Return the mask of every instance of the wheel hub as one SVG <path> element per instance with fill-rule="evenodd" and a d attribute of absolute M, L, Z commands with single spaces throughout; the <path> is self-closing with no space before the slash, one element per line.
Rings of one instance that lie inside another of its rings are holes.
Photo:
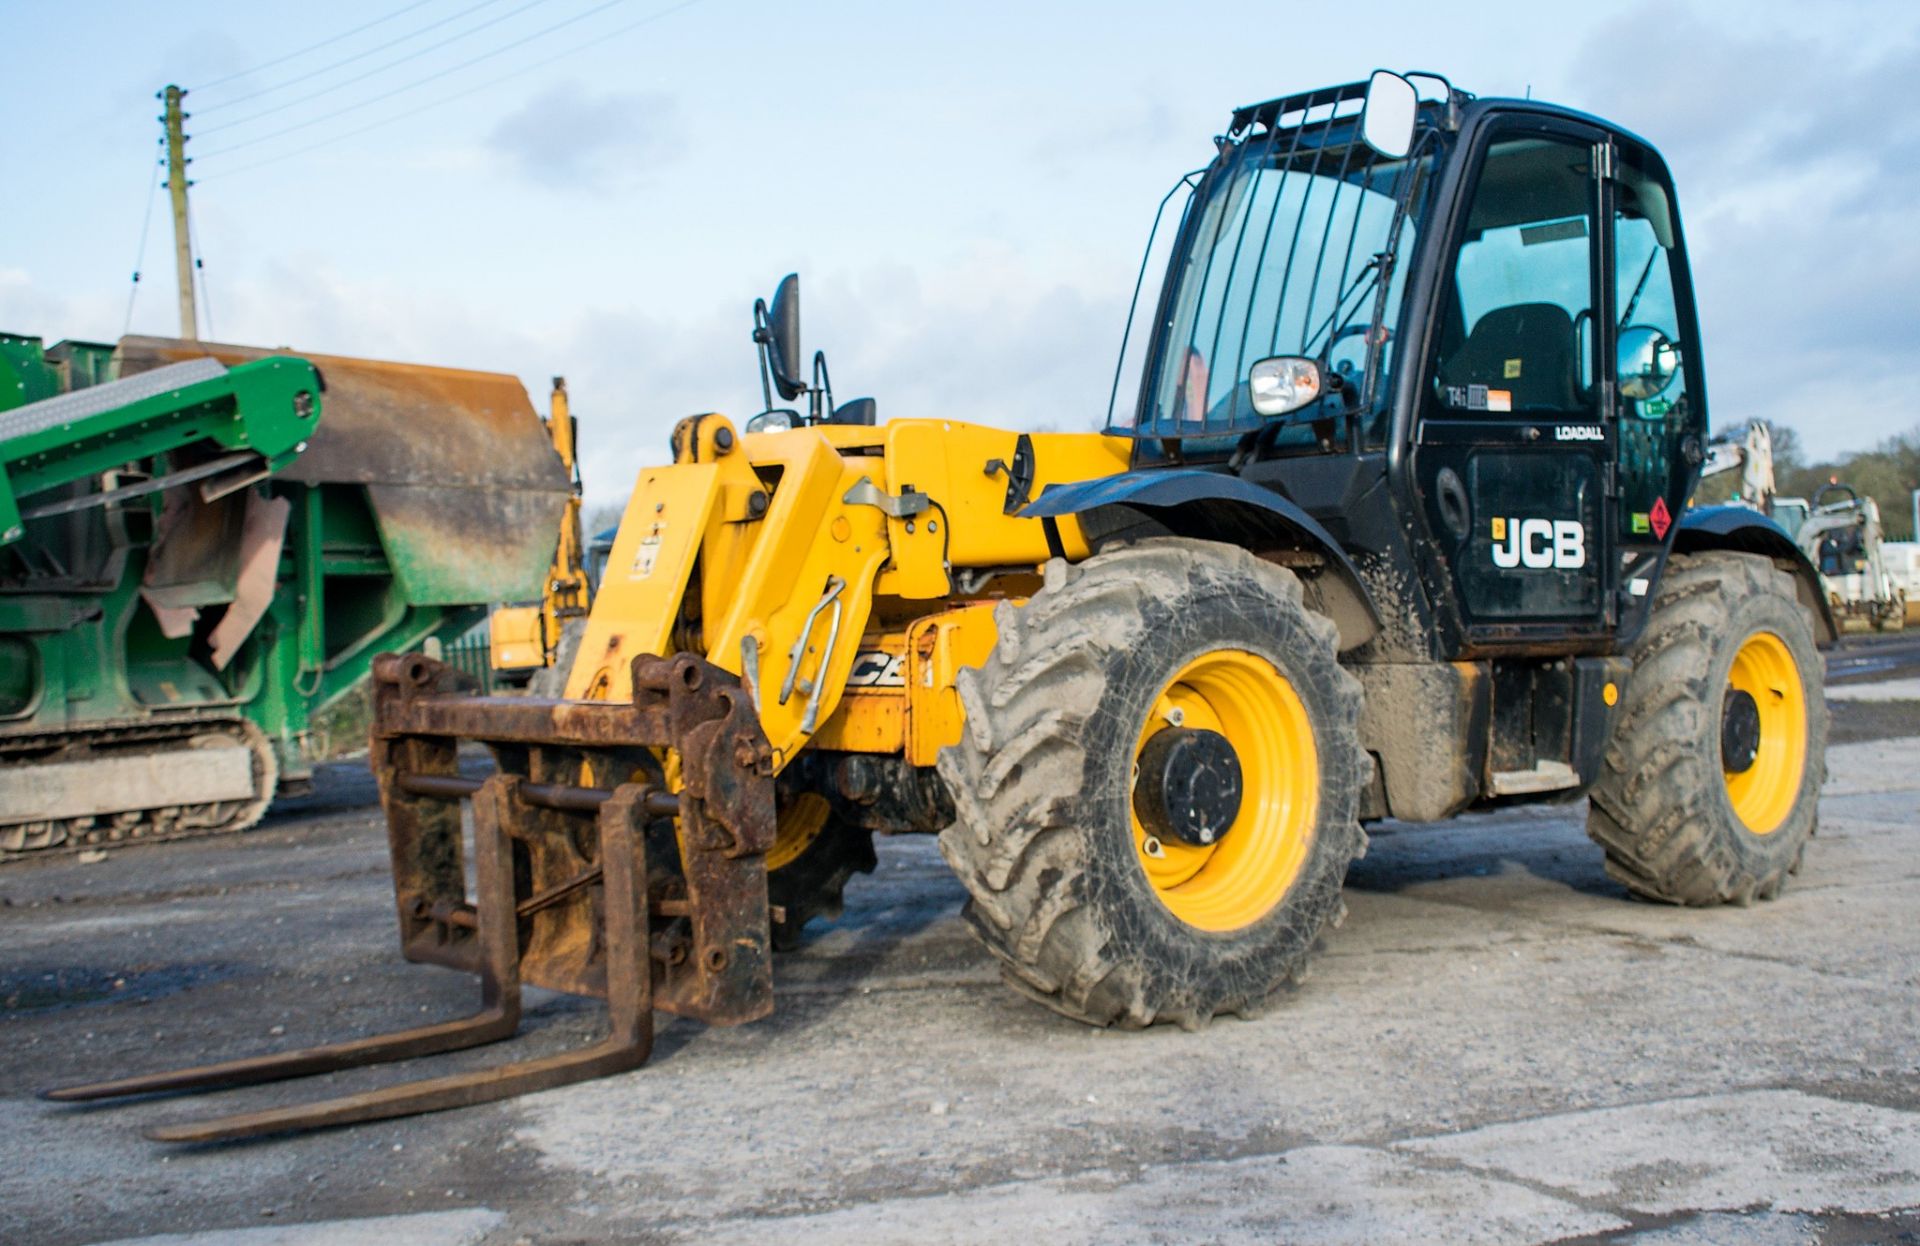
<path fill-rule="evenodd" d="M 1761 744 L 1761 718 L 1758 705 L 1754 697 L 1744 689 L 1730 687 L 1724 700 L 1721 742 L 1723 769 L 1729 774 L 1743 774 L 1752 767 L 1759 753 Z"/>
<path fill-rule="evenodd" d="M 1242 772 L 1234 748 L 1224 735 L 1208 729 L 1169 727 L 1154 734 L 1140 751 L 1133 800 L 1135 814 L 1148 834 L 1201 848 L 1218 843 L 1239 815 L 1243 790 Z"/>

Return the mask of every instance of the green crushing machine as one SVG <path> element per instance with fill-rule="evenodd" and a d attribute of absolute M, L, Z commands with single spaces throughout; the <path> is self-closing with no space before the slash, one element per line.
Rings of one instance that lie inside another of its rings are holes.
<path fill-rule="evenodd" d="M 310 782 L 317 716 L 362 689 L 376 654 L 454 638 L 483 618 L 488 603 L 538 595 L 571 485 L 518 379 L 506 375 L 135 336 L 113 346 L 0 334 L 0 857 L 243 829 L 259 820 L 276 794 L 296 794 Z"/>

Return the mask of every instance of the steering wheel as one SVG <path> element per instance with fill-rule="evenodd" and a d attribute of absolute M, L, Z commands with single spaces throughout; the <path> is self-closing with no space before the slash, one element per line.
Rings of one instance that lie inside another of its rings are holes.
<path fill-rule="evenodd" d="M 1371 324 L 1351 324 L 1343 327 L 1333 334 L 1322 355 L 1326 365 L 1330 370 L 1334 368 L 1333 357 L 1341 342 L 1348 338 L 1368 335 L 1372 329 Z M 1392 340 L 1393 329 L 1381 325 L 1377 344 L 1384 345 Z M 1344 376 L 1351 377 L 1355 370 L 1351 361 L 1343 360 L 1339 370 Z"/>
<path fill-rule="evenodd" d="M 1338 343 L 1348 337 L 1367 334 L 1373 327 L 1369 324 L 1350 324 L 1339 329 L 1332 337 L 1326 350 L 1329 354 Z M 1381 326 L 1378 344 L 1384 345 L 1392 340 L 1393 330 L 1386 326 Z"/>

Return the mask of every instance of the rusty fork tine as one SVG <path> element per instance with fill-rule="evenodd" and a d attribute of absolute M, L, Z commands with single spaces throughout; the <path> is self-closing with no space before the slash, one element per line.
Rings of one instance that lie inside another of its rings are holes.
<path fill-rule="evenodd" d="M 463 1019 L 357 1040 L 165 1072 L 45 1090 L 40 1097 L 55 1102 L 80 1102 L 170 1092 L 225 1089 L 309 1076 L 361 1066 L 398 1061 L 476 1046 L 510 1037 L 518 1026 L 518 1008 L 494 1007 Z"/>
<path fill-rule="evenodd" d="M 640 1035 L 614 1035 L 585 1049 L 499 1067 L 427 1079 L 287 1108 L 277 1108 L 173 1125 L 158 1125 L 145 1134 L 158 1142 L 216 1142 L 358 1123 L 472 1106 L 635 1069 L 645 1063 L 654 1045 L 650 1022 Z"/>
<path fill-rule="evenodd" d="M 306 1130 L 433 1112 L 485 1103 L 629 1070 L 644 1064 L 650 1052 L 650 1031 L 639 1044 L 613 1036 L 590 1048 L 492 1068 L 398 1085 L 380 1090 L 312 1103 L 148 1129 L 145 1136 L 163 1142 L 203 1143 Z"/>
<path fill-rule="evenodd" d="M 146 1136 L 164 1142 L 206 1143 L 383 1119 L 474 1105 L 633 1069 L 647 1062 L 652 1046 L 652 1005 L 643 847 L 635 828 L 644 824 L 646 787 L 631 784 L 621 788 L 600 807 L 598 821 L 603 881 L 602 911 L 611 1031 L 601 1042 L 581 1050 L 312 1103 L 154 1128 Z M 501 807 L 483 796 L 476 803 L 476 827 L 482 829 L 482 809 Z M 510 874 L 504 907 L 491 910 L 513 914 Z M 514 937 L 512 922 L 501 923 L 507 928 L 509 944 Z M 485 872 L 489 865 L 483 853 L 479 863 Z"/>
<path fill-rule="evenodd" d="M 518 1028 L 521 1007 L 515 905 L 511 868 L 505 857 L 505 830 L 498 816 L 498 799 L 483 794 L 475 800 L 475 857 L 479 894 L 482 1009 L 469 1017 L 362 1039 L 172 1071 L 47 1090 L 41 1097 L 58 1102 L 79 1102 L 165 1092 L 234 1088 L 463 1049 L 509 1038 Z M 506 914 L 505 920 L 486 920 L 487 914 Z"/>

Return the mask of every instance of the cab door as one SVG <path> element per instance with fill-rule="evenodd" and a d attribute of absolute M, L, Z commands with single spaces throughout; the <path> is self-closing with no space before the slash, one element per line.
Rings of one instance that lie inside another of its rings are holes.
<path fill-rule="evenodd" d="M 1610 225 L 1611 344 L 1603 355 L 1616 369 L 1611 388 L 1615 406 L 1614 436 L 1617 447 L 1617 488 L 1612 538 L 1618 543 L 1620 633 L 1629 641 L 1644 623 L 1660 564 L 1695 483 L 1704 454 L 1708 426 L 1697 324 L 1677 202 L 1667 170 L 1657 153 L 1622 135 L 1615 140 L 1604 204 Z"/>
<path fill-rule="evenodd" d="M 1604 133 L 1556 118 L 1511 118 L 1490 124 L 1453 229 L 1413 436 L 1413 470 L 1427 532 L 1427 575 L 1457 606 L 1460 649 L 1476 651 L 1583 633 L 1604 635 L 1615 618 L 1608 542 L 1615 449 L 1600 355 L 1605 295 L 1599 165 L 1608 151 Z"/>

